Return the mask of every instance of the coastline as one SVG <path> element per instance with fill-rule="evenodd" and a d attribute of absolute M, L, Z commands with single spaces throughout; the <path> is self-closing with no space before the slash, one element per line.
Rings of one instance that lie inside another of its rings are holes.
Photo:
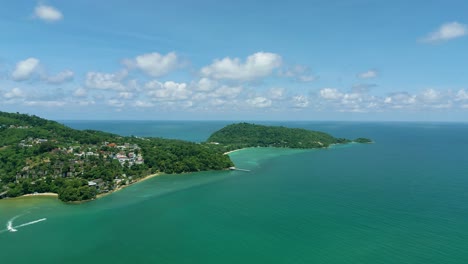
<path fill-rule="evenodd" d="M 47 192 L 45 193 L 40 193 L 26 194 L 18 197 L 18 198 L 23 197 L 33 197 L 37 196 L 48 197 L 58 197 L 58 194 L 57 193 Z"/>
<path fill-rule="evenodd" d="M 164 173 L 154 173 L 156 174 L 151 174 L 147 176 L 140 178 L 131 183 L 127 185 L 122 185 L 111 191 L 106 193 L 103 193 L 96 195 L 96 198 L 92 200 L 96 200 L 98 199 L 106 196 L 119 191 L 134 184 L 136 184 L 158 176 L 164 175 Z M 90 201 L 91 200 L 87 200 L 85 201 L 78 201 L 78 203 Z"/>
<path fill-rule="evenodd" d="M 223 155 L 226 155 L 239 151 L 251 148 L 252 147 L 247 147 L 249 148 L 243 148 L 230 151 L 223 153 Z"/>
<path fill-rule="evenodd" d="M 73 204 L 77 204 L 84 203 L 99 199 L 103 197 L 119 191 L 134 184 L 159 176 L 164 175 L 164 173 L 155 173 L 138 179 L 131 183 L 127 185 L 122 185 L 113 190 L 106 193 L 103 193 L 96 195 L 96 198 L 89 200 L 78 201 L 66 202 L 64 203 Z M 41 193 L 25 194 L 21 196 L 12 198 L 9 199 L 14 199 L 28 197 L 51 197 L 59 199 L 58 198 L 58 194 L 56 193 L 49 192 L 45 193 Z"/>

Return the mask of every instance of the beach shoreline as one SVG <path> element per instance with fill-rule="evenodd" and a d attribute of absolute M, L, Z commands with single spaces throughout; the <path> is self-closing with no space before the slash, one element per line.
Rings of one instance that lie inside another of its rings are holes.
<path fill-rule="evenodd" d="M 132 185 L 139 183 L 155 177 L 165 175 L 164 173 L 154 173 L 136 180 L 133 182 L 127 185 L 122 185 L 113 190 L 106 193 L 103 193 L 96 195 L 96 198 L 89 200 L 77 201 L 67 202 L 65 203 L 76 204 L 85 203 L 91 201 L 99 199 L 108 195 L 112 194 Z M 45 193 L 39 193 L 25 194 L 21 196 L 12 198 L 9 199 L 14 199 L 28 197 L 51 197 L 59 199 L 58 198 L 58 193 L 47 192 Z"/>
<path fill-rule="evenodd" d="M 114 193 L 124 189 L 130 186 L 147 180 L 155 177 L 165 175 L 164 173 L 154 173 L 156 174 L 151 174 L 149 175 L 136 180 L 133 182 L 127 185 L 122 185 L 111 191 L 106 193 L 103 193 L 96 195 L 96 198 L 92 200 L 96 200 L 98 199 Z M 80 203 L 83 202 L 87 202 L 88 200 L 86 201 L 79 201 Z"/>
<path fill-rule="evenodd" d="M 38 197 L 36 196 L 45 197 L 58 197 L 58 194 L 57 193 L 47 192 L 45 193 L 38 193 L 26 194 L 18 197 L 18 198 L 23 197 Z"/>
<path fill-rule="evenodd" d="M 240 148 L 242 149 L 238 149 L 230 151 L 223 153 L 223 155 L 226 155 L 236 152 L 247 149 L 250 149 L 248 148 Z"/>

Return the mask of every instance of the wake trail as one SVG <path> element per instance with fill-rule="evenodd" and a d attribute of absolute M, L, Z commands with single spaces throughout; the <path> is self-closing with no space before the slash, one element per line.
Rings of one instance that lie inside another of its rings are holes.
<path fill-rule="evenodd" d="M 16 226 L 12 227 L 14 229 L 30 225 L 34 224 L 47 220 L 47 218 L 44 218 L 40 219 L 26 223 Z M 14 230 L 13 232 L 15 232 Z"/>
<path fill-rule="evenodd" d="M 15 226 L 13 226 L 13 221 L 25 214 L 21 214 L 15 216 L 9 220 L 8 221 L 6 225 L 6 229 L 0 230 L 0 234 L 8 231 L 11 232 L 15 232 L 19 231 L 17 230 L 18 228 L 34 224 L 47 220 L 47 218 L 44 218 L 36 220 L 22 224 Z"/>
<path fill-rule="evenodd" d="M 15 232 L 17 231 L 13 226 L 13 221 L 23 215 L 24 214 L 20 214 L 20 215 L 15 216 L 8 221 L 6 226 L 7 228 L 6 230 L 11 232 Z"/>

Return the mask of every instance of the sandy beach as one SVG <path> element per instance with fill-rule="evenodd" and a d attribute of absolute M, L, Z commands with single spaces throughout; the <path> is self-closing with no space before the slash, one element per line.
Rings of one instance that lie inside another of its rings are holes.
<path fill-rule="evenodd" d="M 40 193 L 26 194 L 19 197 L 30 197 L 41 196 L 54 197 L 58 197 L 58 194 L 56 193 L 46 192 L 48 193 Z"/>
<path fill-rule="evenodd" d="M 98 194 L 96 197 L 96 199 L 102 198 L 103 197 L 121 190 L 132 185 L 140 182 L 145 181 L 151 178 L 159 176 L 164 175 L 164 173 L 155 173 L 136 180 L 136 181 L 133 182 L 127 185 L 122 185 L 111 191 L 110 192 Z M 80 201 L 83 202 L 87 202 L 85 201 Z"/>
<path fill-rule="evenodd" d="M 230 151 L 224 153 L 222 154 L 226 155 L 242 150 L 247 149 L 249 148 L 240 148 L 242 149 L 238 149 Z"/>
<path fill-rule="evenodd" d="M 98 194 L 95 199 L 98 199 L 108 195 L 114 193 L 134 184 L 147 180 L 151 178 L 159 176 L 164 175 L 164 173 L 155 173 L 157 174 L 152 174 L 142 178 L 138 179 L 135 181 L 127 185 L 120 186 L 115 189 L 111 191 L 106 193 Z M 57 193 L 48 192 L 46 193 L 40 193 L 26 194 L 18 197 L 18 198 L 25 197 L 58 197 Z M 81 201 L 71 202 L 74 203 L 81 203 L 91 201 L 89 200 L 84 200 L 86 201 Z"/>

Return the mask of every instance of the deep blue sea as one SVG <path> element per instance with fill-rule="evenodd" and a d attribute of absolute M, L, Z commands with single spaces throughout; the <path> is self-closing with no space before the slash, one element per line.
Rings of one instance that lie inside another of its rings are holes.
<path fill-rule="evenodd" d="M 323 150 L 297 150 L 262 148 L 247 149 L 230 154 L 237 167 L 250 169 L 251 172 L 221 171 L 159 176 L 137 184 L 93 202 L 77 205 L 66 205 L 53 198 L 20 198 L 0 201 L 0 260 L 5 263 L 326 263 L 411 264 L 468 263 L 468 133 L 468 124 L 451 123 L 293 122 L 254 122 L 263 124 L 305 128 L 327 132 L 335 136 L 349 138 L 368 137 L 374 140 L 375 144 L 357 144 L 339 145 Z M 218 121 L 59 121 L 74 128 L 102 130 L 122 135 L 149 136 L 181 139 L 199 142 L 206 140 L 211 133 L 232 122 Z M 19 225 L 43 218 L 47 220 L 18 228 L 18 233 L 5 232 L 3 228 L 9 220 Z"/>

